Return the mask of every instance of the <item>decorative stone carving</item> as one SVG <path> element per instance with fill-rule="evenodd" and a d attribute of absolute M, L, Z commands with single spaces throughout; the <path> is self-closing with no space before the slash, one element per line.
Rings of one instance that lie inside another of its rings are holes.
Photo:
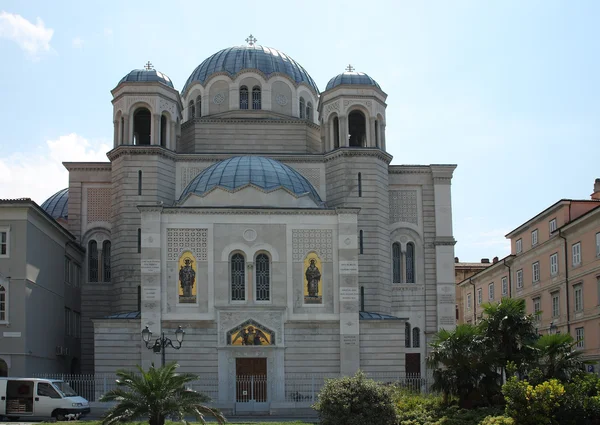
<path fill-rule="evenodd" d="M 389 192 L 389 199 L 390 211 L 389 215 L 391 224 L 398 222 L 404 222 L 418 225 L 418 217 L 417 194 L 417 190 L 393 190 Z"/>
<path fill-rule="evenodd" d="M 174 119 L 176 118 L 176 112 L 175 105 L 171 102 L 168 101 L 164 99 L 160 99 L 159 102 L 159 112 L 166 111 L 167 111 L 171 114 L 171 118 Z"/>
<path fill-rule="evenodd" d="M 257 239 L 257 232 L 253 229 L 246 229 L 243 234 L 243 237 L 246 241 L 251 242 Z"/>
<path fill-rule="evenodd" d="M 280 105 L 280 106 L 284 106 L 288 104 L 288 98 L 284 94 L 278 93 L 275 98 L 276 99 L 276 103 Z"/>
<path fill-rule="evenodd" d="M 297 171 L 310 182 L 317 191 L 320 189 L 320 169 L 318 168 L 297 168 L 296 171 Z"/>
<path fill-rule="evenodd" d="M 243 311 L 237 311 L 233 312 L 229 311 L 221 311 L 219 314 L 219 341 L 221 345 L 227 345 L 227 332 L 250 319 L 254 320 L 257 323 L 273 331 L 275 335 L 276 344 L 283 344 L 283 318 L 281 312 Z"/>
<path fill-rule="evenodd" d="M 134 97 L 128 97 L 127 100 L 127 109 L 128 109 L 133 105 L 139 102 L 143 102 L 149 104 L 153 109 L 155 106 L 155 98 L 146 96 L 136 96 Z"/>
<path fill-rule="evenodd" d="M 294 229 L 292 232 L 293 262 L 303 262 L 307 254 L 311 251 L 315 251 L 324 262 L 333 262 L 333 230 L 329 229 Z"/>
<path fill-rule="evenodd" d="M 167 230 L 167 261 L 178 261 L 181 253 L 187 250 L 191 251 L 198 262 L 203 262 L 207 261 L 208 243 L 208 229 L 194 229 L 186 228 L 180 229 L 172 228 Z"/>
<path fill-rule="evenodd" d="M 338 111 L 339 113 L 340 104 L 339 106 L 339 101 L 337 101 L 335 102 L 329 103 L 325 108 L 325 113 L 328 114 L 333 111 Z"/>
<path fill-rule="evenodd" d="M 103 221 L 110 221 L 111 217 L 111 207 L 112 203 L 111 194 L 111 190 L 110 186 L 105 188 L 87 188 L 87 223 Z"/>
<path fill-rule="evenodd" d="M 181 181 L 180 186 L 181 190 L 184 190 L 193 178 L 197 176 L 200 172 L 204 170 L 204 167 L 186 167 L 181 169 Z"/>
<path fill-rule="evenodd" d="M 213 98 L 213 103 L 218 105 L 223 103 L 225 101 L 226 97 L 224 93 L 222 92 L 218 92 Z"/>
<path fill-rule="evenodd" d="M 352 99 L 348 100 L 344 100 L 344 107 L 347 107 L 352 104 L 359 104 L 364 105 L 368 107 L 371 107 L 372 105 L 372 101 L 368 100 L 361 100 L 355 99 Z"/>

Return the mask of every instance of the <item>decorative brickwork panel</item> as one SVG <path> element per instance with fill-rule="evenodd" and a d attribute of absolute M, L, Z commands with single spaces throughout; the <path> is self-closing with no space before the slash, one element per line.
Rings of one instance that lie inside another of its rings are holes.
<path fill-rule="evenodd" d="M 181 185 L 180 187 L 182 191 L 185 189 L 192 179 L 194 179 L 200 172 L 204 170 L 204 167 L 185 167 L 187 168 L 182 168 L 181 173 Z"/>
<path fill-rule="evenodd" d="M 390 223 L 403 222 L 411 223 L 417 225 L 418 225 L 418 217 L 417 194 L 417 190 L 394 190 L 389 191 L 390 219 Z"/>
<path fill-rule="evenodd" d="M 112 203 L 111 196 L 111 188 L 107 187 L 108 188 L 87 188 L 87 223 L 103 221 L 110 221 L 111 217 L 111 207 Z"/>
<path fill-rule="evenodd" d="M 330 229 L 294 229 L 292 232 L 293 256 L 293 262 L 303 262 L 306 256 L 309 252 L 314 251 L 319 255 L 323 262 L 333 262 L 333 231 Z"/>
<path fill-rule="evenodd" d="M 317 191 L 319 191 L 320 187 L 320 169 L 318 168 L 299 168 L 295 170 L 297 171 L 310 182 Z"/>
<path fill-rule="evenodd" d="M 181 253 L 188 250 L 192 252 L 198 261 L 207 261 L 208 241 L 208 233 L 207 229 L 182 229 L 167 229 L 167 261 L 178 261 Z"/>

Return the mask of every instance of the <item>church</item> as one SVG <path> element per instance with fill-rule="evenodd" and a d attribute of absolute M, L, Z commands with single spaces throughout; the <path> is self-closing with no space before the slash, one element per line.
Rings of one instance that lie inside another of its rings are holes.
<path fill-rule="evenodd" d="M 438 329 L 455 327 L 454 240 L 452 231 L 451 180 L 455 165 L 393 165 L 386 136 L 387 95 L 374 78 L 351 67 L 330 79 L 322 92 L 306 70 L 283 51 L 258 45 L 252 36 L 246 45 L 226 48 L 207 57 L 194 69 L 179 92 L 167 75 L 148 65 L 125 74 L 112 91 L 114 146 L 103 163 L 63 163 L 69 172 L 68 186 L 43 204 L 77 239 L 86 252 L 82 272 L 82 372 L 100 374 L 141 365 L 160 364 L 163 353 L 166 361 L 178 361 L 181 371 L 196 373 L 204 383 L 214 382 L 208 394 L 224 408 L 273 411 L 295 406 L 304 398 L 294 389 L 299 379 L 353 374 L 360 369 L 373 376 L 399 377 L 424 375 L 428 342 Z M 159 354 L 153 345 L 163 335 L 172 342 Z M 243 379 L 261 382 L 240 389 Z"/>

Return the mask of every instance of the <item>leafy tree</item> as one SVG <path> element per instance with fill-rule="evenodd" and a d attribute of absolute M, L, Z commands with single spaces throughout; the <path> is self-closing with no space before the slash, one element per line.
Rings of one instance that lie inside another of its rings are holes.
<path fill-rule="evenodd" d="M 507 362 L 513 362 L 518 365 L 522 365 L 531 358 L 532 352 L 529 346 L 538 338 L 533 322 L 533 316 L 526 313 L 525 299 L 517 299 L 505 298 L 497 303 L 488 303 L 483 305 L 484 316 L 479 325 L 482 333 L 490 344 L 490 350 L 494 350 L 497 354 L 498 365 L 505 374 Z"/>
<path fill-rule="evenodd" d="M 551 334 L 542 336 L 532 345 L 535 352 L 534 366 L 541 370 L 543 378 L 548 379 L 554 378 L 565 381 L 581 370 L 587 362 L 582 359 L 583 352 L 576 349 L 577 340 L 576 342 L 570 334 Z"/>
<path fill-rule="evenodd" d="M 186 388 L 186 384 L 199 378 L 195 375 L 184 373 L 180 374 L 175 371 L 180 366 L 175 363 L 171 363 L 163 367 L 155 368 L 153 364 L 147 372 L 138 366 L 138 373 L 121 370 L 117 372 L 117 388 L 108 392 L 102 397 L 100 401 L 118 401 L 118 404 L 107 412 L 102 421 L 102 425 L 112 425 L 120 422 L 136 420 L 144 417 L 148 418 L 150 425 L 164 425 L 166 416 L 176 419 L 188 424 L 184 416 L 195 416 L 201 423 L 205 423 L 204 416 L 208 415 L 212 416 L 221 424 L 225 423 L 225 419 L 219 411 L 202 404 L 211 400 L 205 395 Z"/>
<path fill-rule="evenodd" d="M 460 405 L 465 406 L 469 397 L 476 393 L 489 400 L 491 396 L 499 391 L 499 386 L 497 385 L 498 375 L 495 369 L 496 360 L 494 352 L 488 349 L 489 345 L 486 337 L 481 333 L 479 328 L 468 324 L 457 325 L 454 330 L 440 330 L 435 336 L 431 344 L 431 350 L 427 360 L 429 366 L 434 368 L 433 376 L 434 382 L 432 389 L 442 392 L 446 403 L 449 395 L 458 395 Z"/>

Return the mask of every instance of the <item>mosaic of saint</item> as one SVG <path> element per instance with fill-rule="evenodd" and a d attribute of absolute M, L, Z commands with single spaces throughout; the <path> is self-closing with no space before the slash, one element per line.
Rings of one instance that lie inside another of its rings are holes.
<path fill-rule="evenodd" d="M 184 252 L 181 256 L 179 260 L 179 303 L 196 303 L 197 289 L 196 279 L 197 271 L 195 258 L 191 252 Z"/>
<path fill-rule="evenodd" d="M 304 304 L 322 304 L 322 265 L 319 257 L 316 253 L 312 252 L 307 255 L 304 261 Z"/>
<path fill-rule="evenodd" d="M 274 344 L 274 337 L 272 332 L 262 327 L 255 322 L 250 320 L 228 332 L 227 337 L 227 341 L 228 345 L 240 346 L 241 345 L 270 345 Z"/>

